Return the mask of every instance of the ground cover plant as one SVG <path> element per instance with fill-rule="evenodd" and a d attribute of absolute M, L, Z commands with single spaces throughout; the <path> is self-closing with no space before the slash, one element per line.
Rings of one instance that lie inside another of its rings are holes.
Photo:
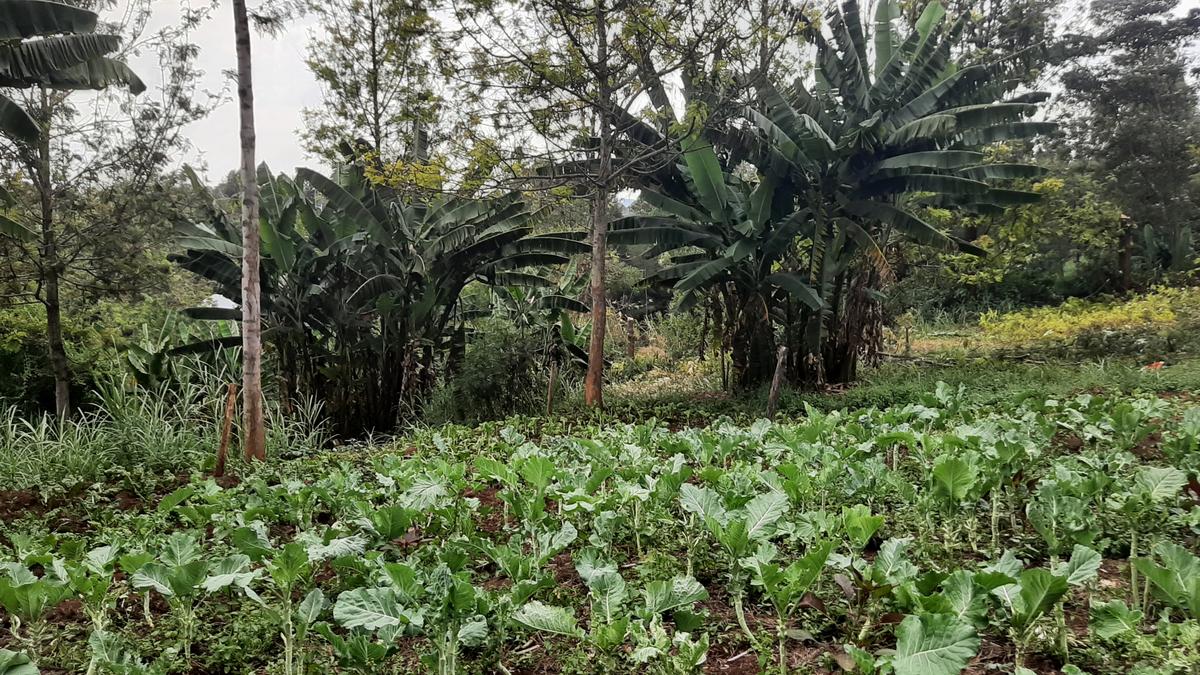
<path fill-rule="evenodd" d="M 940 383 L 918 401 L 883 409 L 817 410 L 783 419 L 676 428 L 657 421 L 581 425 L 550 417 L 422 430 L 386 446 L 355 446 L 246 469 L 239 478 L 214 480 L 199 472 L 169 478 L 136 496 L 102 484 L 40 509 L 4 515 L 0 596 L 5 672 L 46 672 L 895 672 L 1189 672 L 1200 665 L 1200 561 L 1194 553 L 1200 530 L 1200 409 L 1186 396 L 1109 392 L 1015 396 L 982 404 L 962 387 Z"/>

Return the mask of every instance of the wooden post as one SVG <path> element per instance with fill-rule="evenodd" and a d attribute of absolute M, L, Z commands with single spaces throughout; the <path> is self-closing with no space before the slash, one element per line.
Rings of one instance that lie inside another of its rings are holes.
<path fill-rule="evenodd" d="M 777 361 L 769 393 L 767 405 L 767 419 L 773 419 L 775 415 L 785 367 L 788 350 L 787 346 L 780 346 L 777 351 Z"/>
<path fill-rule="evenodd" d="M 234 381 L 227 385 L 227 393 L 223 423 L 213 476 L 218 478 L 224 476 L 228 451 L 232 430 L 232 424 L 237 398 L 237 385 Z"/>
<path fill-rule="evenodd" d="M 627 357 L 631 362 L 634 358 L 636 353 L 637 341 L 635 320 L 631 317 L 625 317 L 625 329 L 627 345 L 626 347 L 627 353 Z"/>
<path fill-rule="evenodd" d="M 551 360 L 548 385 L 546 397 L 546 415 L 550 416 L 553 411 L 554 396 L 558 372 L 558 365 L 557 360 Z"/>

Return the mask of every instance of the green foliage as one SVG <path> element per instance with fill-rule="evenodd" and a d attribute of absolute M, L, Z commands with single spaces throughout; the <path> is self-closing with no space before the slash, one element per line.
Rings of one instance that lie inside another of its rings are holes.
<path fill-rule="evenodd" d="M 545 363 L 545 335 L 520 329 L 505 319 L 495 318 L 476 322 L 462 362 L 454 373 L 449 372 L 426 406 L 421 417 L 429 423 L 465 422 L 501 419 L 509 415 L 533 413 L 543 406 L 546 391 L 548 367 Z"/>
<path fill-rule="evenodd" d="M 920 674 L 953 675 L 962 671 L 978 650 L 979 640 L 972 626 L 950 615 L 935 614 L 920 616 L 907 616 L 897 629 L 897 653 L 891 664 L 898 675 L 916 675 Z"/>
<path fill-rule="evenodd" d="M 112 84 L 124 84 L 135 94 L 145 90 L 145 84 L 123 63 L 104 56 L 118 50 L 121 42 L 117 36 L 96 34 L 98 15 L 82 8 L 40 0 L 15 0 L 5 4 L 0 15 L 0 35 L 6 41 L 0 59 L 0 82 L 7 87 L 26 87 L 42 85 L 52 88 L 71 89 L 102 89 Z M 7 96 L 0 96 L 0 133 L 31 144 L 43 133 L 41 125 Z"/>
<path fill-rule="evenodd" d="M 865 63 L 867 51 L 858 3 L 830 9 L 826 26 L 808 32 L 817 52 L 815 83 L 799 79 L 784 91 L 760 82 L 757 107 L 747 114 L 756 134 L 695 134 L 678 141 L 684 163 L 659 169 L 645 187 L 641 198 L 660 212 L 654 216 L 630 216 L 612 223 L 610 239 L 617 243 L 655 244 L 654 252 L 672 252 L 668 266 L 647 280 L 671 283 L 687 307 L 699 303 L 715 288 L 726 289 L 720 297 L 732 346 L 735 380 L 744 388 L 767 381 L 772 371 L 775 336 L 770 322 L 785 324 L 793 380 L 819 383 L 849 381 L 856 376 L 858 353 L 869 348 L 878 319 L 869 316 L 880 283 L 892 274 L 884 252 L 896 236 L 941 250 L 983 253 L 979 248 L 946 233 L 920 217 L 921 206 L 993 214 L 1012 204 L 1037 201 L 1037 193 L 1005 189 L 999 181 L 1042 173 L 1035 165 L 988 165 L 978 148 L 1000 140 L 1026 138 L 1049 130 L 1054 125 L 1023 121 L 1036 111 L 1037 95 L 1005 101 L 1012 87 L 1000 65 L 960 67 L 949 58 L 965 19 L 949 22 L 941 5 L 933 2 L 907 38 L 876 56 L 875 78 Z M 718 149 L 753 164 L 754 176 L 721 164 Z M 891 28 L 891 11 L 883 9 L 881 25 Z M 654 133 L 638 126 L 638 134 Z"/>
<path fill-rule="evenodd" d="M 102 501 L 120 487 L 99 485 L 54 511 L 54 523 L 85 515 L 96 528 L 80 536 L 49 535 L 36 517 L 7 526 L 0 599 L 25 651 L 46 667 L 93 663 L 103 672 L 144 673 L 193 668 L 278 670 L 288 675 L 338 668 L 363 673 L 392 669 L 450 674 L 499 662 L 516 669 L 546 660 L 589 662 L 607 672 L 691 672 L 703 661 L 730 658 L 710 645 L 731 645 L 787 669 L 798 640 L 840 646 L 860 667 L 902 673 L 957 673 L 973 660 L 1000 667 L 994 654 L 1013 654 L 1017 664 L 1061 654 L 1064 608 L 1090 604 L 1093 632 L 1069 641 L 1071 661 L 1091 672 L 1120 672 L 1157 656 L 1187 665 L 1194 553 L 1187 548 L 1195 516 L 1184 507 L 1179 467 L 1194 463 L 1193 425 L 1170 426 L 1192 404 L 1144 396 L 1012 396 L 988 401 L 942 383 L 921 399 L 890 408 L 823 412 L 811 406 L 804 417 L 670 430 L 663 422 L 594 424 L 581 418 L 512 418 L 508 422 L 420 429 L 388 446 L 350 447 L 242 470 L 240 485 L 200 478 L 155 489 L 156 497 L 120 513 Z M 1121 603 L 1124 579 L 1099 574 L 1119 556 L 1132 519 L 1153 542 L 1154 559 L 1134 558 L 1154 598 L 1148 609 Z M 1138 462 L 1128 450 L 1134 429 L 1157 428 L 1180 464 Z M 1026 565 L 1013 554 L 978 542 L 980 505 L 998 509 L 998 539 L 1051 564 Z M 82 619 L 50 619 L 62 599 L 80 600 L 90 637 L 59 651 L 58 635 Z M 532 631 L 544 635 L 545 657 L 522 651 Z M 1069 452 L 1056 438 L 1065 429 L 1088 440 Z M 983 640 L 1005 648 L 979 653 Z"/>
<path fill-rule="evenodd" d="M 1135 558 L 1133 563 L 1145 578 L 1152 584 L 1156 595 L 1170 606 L 1183 610 L 1194 619 L 1200 618 L 1200 558 L 1179 545 L 1169 542 L 1161 542 L 1154 550 L 1156 557 L 1161 560 L 1161 564 L 1147 558 Z"/>
<path fill-rule="evenodd" d="M 453 367 L 447 360 L 463 322 L 458 301 L 469 283 L 546 285 L 548 280 L 519 270 L 567 261 L 566 255 L 587 250 L 577 233 L 534 234 L 529 222 L 532 213 L 517 192 L 482 200 L 438 194 L 413 197 L 368 181 L 364 168 L 372 159 L 350 154 L 333 179 L 306 169 L 299 169 L 295 181 L 259 170 L 263 228 L 262 289 L 266 337 L 274 346 L 285 400 L 314 399 L 321 401 L 336 433 L 345 437 L 392 429 L 423 404 L 442 370 Z M 240 300 L 241 233 L 231 217 L 214 201 L 206 223 L 182 225 L 180 242 L 188 251 L 175 259 L 180 265 L 215 282 L 224 297 Z"/>
<path fill-rule="evenodd" d="M 1102 184 L 1070 168 L 1058 168 L 1051 176 L 1031 181 L 1027 188 L 1042 197 L 1035 203 L 1013 206 L 1000 215 L 984 216 L 929 209 L 926 216 L 935 223 L 966 235 L 988 253 L 985 257 L 910 248 L 903 255 L 914 267 L 889 290 L 888 306 L 896 313 L 910 309 L 927 317 L 942 312 L 971 315 L 998 308 L 1059 302 L 1066 298 L 1092 295 L 1121 288 L 1118 259 L 1121 230 L 1120 209 L 1104 196 Z M 1008 161 L 1023 154 L 1016 144 L 1002 144 L 991 150 L 992 161 Z"/>

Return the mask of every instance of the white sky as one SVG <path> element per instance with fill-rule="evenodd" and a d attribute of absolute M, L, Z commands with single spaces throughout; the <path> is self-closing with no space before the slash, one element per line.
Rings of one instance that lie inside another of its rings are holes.
<path fill-rule="evenodd" d="M 321 94 L 317 82 L 303 62 L 312 19 L 304 18 L 293 22 L 283 34 L 273 37 L 252 32 L 252 46 L 257 144 L 256 162 L 267 162 L 273 171 L 290 173 L 298 166 L 321 167 L 323 163 L 302 151 L 299 133 L 303 128 L 302 108 L 319 105 Z M 225 88 L 228 99 L 207 117 L 188 126 L 184 131 L 197 150 L 185 161 L 206 164 L 209 181 L 218 181 L 239 165 L 238 114 L 235 83 L 230 76 L 236 65 L 231 1 L 223 0 L 210 18 L 196 29 L 191 41 L 199 46 L 198 68 L 203 71 L 200 87 L 215 92 Z M 181 6 L 188 4 L 188 0 L 154 0 L 150 28 L 177 23 Z M 153 90 L 160 84 L 155 55 L 143 55 L 130 63 Z M 194 0 L 198 6 L 206 0 Z"/>

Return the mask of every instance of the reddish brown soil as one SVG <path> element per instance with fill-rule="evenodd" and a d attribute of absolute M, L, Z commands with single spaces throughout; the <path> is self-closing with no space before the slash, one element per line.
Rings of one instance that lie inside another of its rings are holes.
<path fill-rule="evenodd" d="M 506 527 L 504 520 L 504 504 L 498 495 L 500 488 L 493 486 L 480 489 L 468 489 L 463 492 L 462 496 L 466 498 L 473 498 L 478 499 L 480 503 L 479 510 L 480 518 L 475 521 L 479 530 L 489 534 L 493 534 L 504 531 Z"/>
<path fill-rule="evenodd" d="M 1133 454 L 1143 461 L 1153 462 L 1163 460 L 1165 457 L 1161 449 L 1162 437 L 1161 432 L 1155 431 L 1142 440 L 1135 446 L 1131 450 Z"/>

